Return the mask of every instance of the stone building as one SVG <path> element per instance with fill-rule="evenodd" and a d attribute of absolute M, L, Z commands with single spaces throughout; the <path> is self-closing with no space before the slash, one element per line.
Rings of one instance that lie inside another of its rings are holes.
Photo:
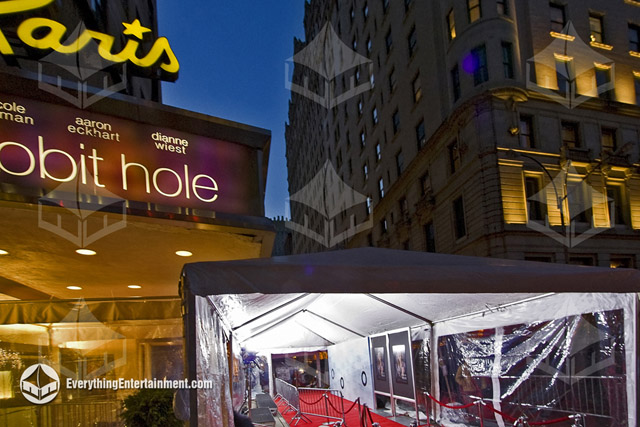
<path fill-rule="evenodd" d="M 439 2 L 371 0 L 340 1 L 316 0 L 307 4 L 305 25 L 307 44 L 296 40 L 292 83 L 302 87 L 306 75 L 308 88 L 321 93 L 323 88 L 313 82 L 332 79 L 325 90 L 339 101 L 322 106 L 304 91 L 293 91 L 286 136 L 290 191 L 293 195 L 306 185 L 328 159 L 339 177 L 357 193 L 366 196 L 366 202 L 349 206 L 332 219 L 338 232 L 370 220 L 367 230 L 352 234 L 337 245 L 346 247 L 375 246 L 458 254 L 606 266 L 636 267 L 640 253 L 640 177 L 638 173 L 640 118 L 640 1 L 586 1 L 443 0 Z M 339 75 L 323 75 L 300 55 L 320 36 L 332 44 L 327 28 L 335 32 L 341 43 L 339 48 L 324 50 L 336 53 L 348 47 L 370 62 L 357 61 L 342 52 L 334 62 Z M 322 227 L 322 216 L 303 204 L 292 202 L 292 220 L 316 230 Z M 299 233 L 293 233 L 294 252 L 323 250 L 328 246 Z M 367 83 L 366 92 L 349 89 Z"/>

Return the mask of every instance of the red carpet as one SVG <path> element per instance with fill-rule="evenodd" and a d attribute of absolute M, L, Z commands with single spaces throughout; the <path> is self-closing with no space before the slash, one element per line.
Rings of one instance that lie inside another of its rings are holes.
<path fill-rule="evenodd" d="M 358 409 L 358 405 L 353 406 L 353 402 L 347 401 L 345 398 L 344 402 L 345 410 L 345 423 L 346 427 L 361 427 L 360 416 Z M 296 425 L 300 427 L 320 427 L 331 421 L 336 422 L 335 418 L 331 419 L 326 417 L 314 416 L 306 415 L 307 419 L 303 418 Z M 372 420 L 380 425 L 380 427 L 405 427 L 401 424 L 397 423 L 377 414 L 371 413 Z M 296 420 L 292 421 L 293 417 L 296 415 L 294 411 L 290 411 L 283 415 L 287 408 L 283 401 L 278 401 L 278 407 L 279 411 L 288 423 L 293 426 Z M 365 426 L 370 426 L 371 422 L 368 418 Z M 302 403 L 302 411 L 307 412 L 304 407 L 304 403 Z"/>

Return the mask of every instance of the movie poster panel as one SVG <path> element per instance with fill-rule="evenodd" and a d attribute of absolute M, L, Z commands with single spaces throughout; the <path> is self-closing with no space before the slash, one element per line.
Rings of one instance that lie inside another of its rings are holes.
<path fill-rule="evenodd" d="M 389 334 L 389 342 L 388 347 L 391 358 L 391 380 L 393 385 L 394 395 L 411 399 L 415 398 L 413 383 L 413 375 L 410 340 L 408 331 L 403 331 L 397 333 Z"/>
<path fill-rule="evenodd" d="M 388 366 L 389 366 L 387 353 L 386 336 L 371 337 L 371 356 L 373 372 L 374 386 L 374 390 L 377 392 L 386 393 L 390 393 Z"/>

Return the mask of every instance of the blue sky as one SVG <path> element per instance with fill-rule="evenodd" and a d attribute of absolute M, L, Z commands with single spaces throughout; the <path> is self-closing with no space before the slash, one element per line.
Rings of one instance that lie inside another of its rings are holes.
<path fill-rule="evenodd" d="M 181 66 L 178 80 L 174 83 L 163 83 L 163 103 L 190 110 L 272 130 L 272 140 L 265 206 L 267 218 L 284 214 L 288 195 L 285 153 L 284 127 L 287 120 L 289 93 L 285 87 L 285 61 L 293 55 L 293 37 L 304 38 L 303 21 L 305 0 L 219 1 L 191 1 L 163 0 L 158 2 L 159 35 L 168 38 Z"/>

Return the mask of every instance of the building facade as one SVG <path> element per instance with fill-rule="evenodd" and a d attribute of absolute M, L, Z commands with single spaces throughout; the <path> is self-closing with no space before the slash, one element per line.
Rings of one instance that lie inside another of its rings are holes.
<path fill-rule="evenodd" d="M 292 93 L 287 130 L 287 155 L 291 195 L 301 190 L 328 159 L 339 177 L 366 201 L 346 208 L 332 219 L 338 232 L 370 219 L 368 230 L 352 234 L 339 245 L 347 247 L 374 246 L 469 255 L 618 267 L 636 267 L 640 253 L 640 177 L 638 170 L 640 119 L 640 2 L 630 0 L 608 1 L 570 1 L 456 0 L 432 2 L 414 1 L 359 0 L 351 1 L 311 1 L 305 15 L 306 40 L 312 40 L 328 22 L 345 45 L 370 60 L 340 74 L 330 84 L 335 93 L 347 93 L 350 79 L 357 83 L 367 82 L 371 88 L 327 109 L 303 94 Z M 303 204 L 291 202 L 293 221 L 321 229 L 323 216 Z M 293 233 L 294 252 L 323 250 L 323 245 L 300 233 Z M 308 66 L 297 62 L 293 82 L 316 73 Z M 296 40 L 297 52 L 310 45 Z"/>

